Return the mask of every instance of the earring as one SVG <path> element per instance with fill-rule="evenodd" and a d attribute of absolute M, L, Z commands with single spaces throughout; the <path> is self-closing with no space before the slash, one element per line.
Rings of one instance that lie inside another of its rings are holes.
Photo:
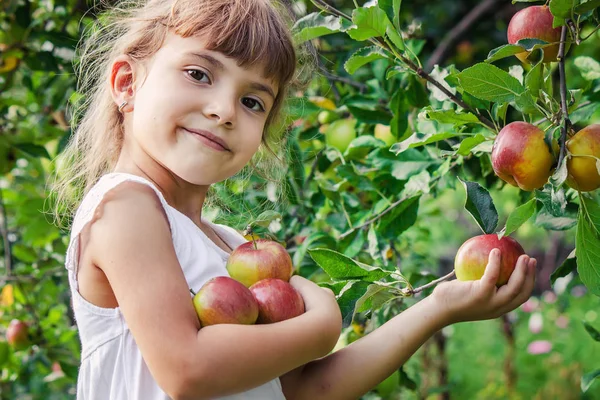
<path fill-rule="evenodd" d="M 128 103 L 127 101 L 123 101 L 120 105 L 119 104 L 118 111 L 121 113 L 123 109 Z"/>

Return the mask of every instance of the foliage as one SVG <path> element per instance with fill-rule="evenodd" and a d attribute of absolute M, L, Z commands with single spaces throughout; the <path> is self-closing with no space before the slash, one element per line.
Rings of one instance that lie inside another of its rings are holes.
<path fill-rule="evenodd" d="M 528 38 L 510 46 L 505 40 L 506 20 L 488 17 L 472 29 L 484 31 L 460 43 L 444 64 L 427 67 L 424 63 L 464 11 L 478 3 L 445 1 L 427 5 L 397 0 L 380 0 L 359 6 L 357 1 L 294 1 L 300 18 L 293 31 L 298 42 L 310 41 L 319 50 L 318 71 L 306 92 L 286 105 L 292 122 L 284 151 L 290 165 L 282 193 L 274 193 L 278 186 L 257 178 L 235 178 L 214 187 L 225 209 L 206 209 L 206 215 L 244 230 L 252 221 L 255 234 L 272 237 L 286 244 L 298 273 L 331 288 L 337 294 L 347 331 L 361 336 L 412 304 L 416 290 L 452 270 L 452 257 L 462 242 L 480 230 L 503 235 L 517 235 L 528 252 L 549 250 L 552 236 L 577 249 L 553 274 L 552 283 L 561 277 L 578 275 L 590 292 L 600 296 L 600 214 L 598 192 L 580 193 L 565 184 L 568 155 L 563 142 L 574 130 L 600 120 L 596 105 L 600 95 L 597 35 L 598 1 L 550 0 L 550 9 L 560 27 L 571 21 L 568 33 L 571 43 L 562 75 L 558 63 L 546 65 L 536 61 L 547 43 Z M 78 100 L 73 73 L 73 51 L 84 27 L 94 19 L 98 10 L 89 11 L 84 2 L 72 0 L 37 1 L 11 0 L 0 5 L 0 228 L 3 234 L 4 278 L 1 324 L 6 327 L 13 317 L 29 322 L 34 346 L 18 352 L 0 343 L 0 397 L 16 398 L 27 393 L 33 398 L 56 399 L 74 391 L 80 352 L 75 323 L 70 312 L 70 295 L 63 261 L 69 233 L 56 228 L 47 212 L 51 177 L 58 167 L 54 161 L 70 136 L 68 101 Z M 545 186 L 530 193 L 505 184 L 493 172 L 490 155 L 496 135 L 503 126 L 518 119 L 534 123 L 562 145 L 554 174 Z M 402 368 L 398 374 L 403 390 L 415 390 L 413 378 Z M 343 126 L 357 137 L 341 145 L 337 126 Z M 531 63 L 520 65 L 514 54 L 531 49 Z M 591 370 L 582 380 L 582 390 L 588 389 L 598 373 Z M 561 93 L 565 97 L 568 114 L 561 103 Z"/>

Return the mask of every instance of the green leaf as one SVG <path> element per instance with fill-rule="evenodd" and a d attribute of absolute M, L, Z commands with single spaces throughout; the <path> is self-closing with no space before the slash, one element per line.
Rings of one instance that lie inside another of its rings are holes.
<path fill-rule="evenodd" d="M 577 266 L 578 272 L 582 281 L 589 291 L 600 297 L 600 236 L 591 221 L 587 218 L 584 210 L 581 210 L 579 216 L 576 235 L 576 246 Z"/>
<path fill-rule="evenodd" d="M 588 333 L 595 341 L 600 342 L 600 332 L 597 330 L 586 321 L 583 321 L 584 328 L 585 328 Z"/>
<path fill-rule="evenodd" d="M 567 164 L 567 157 L 565 157 L 562 161 L 560 166 L 555 170 L 553 174 L 550 178 L 550 182 L 553 186 L 558 187 L 562 185 L 565 181 L 566 180 L 568 175 Z"/>
<path fill-rule="evenodd" d="M 539 92 L 543 87 L 544 82 L 543 78 L 544 64 L 540 61 L 532 67 L 525 77 L 525 85 L 535 98 L 539 98 Z"/>
<path fill-rule="evenodd" d="M 595 9 L 596 8 L 600 7 L 600 0 L 589 0 L 591 1 L 587 1 L 580 4 L 574 8 L 574 12 L 578 14 L 584 14 Z"/>
<path fill-rule="evenodd" d="M 504 236 L 508 236 L 515 231 L 524 223 L 531 218 L 534 213 L 536 209 L 536 205 L 537 199 L 533 198 L 524 204 L 518 207 L 512 211 L 507 220 L 505 228 L 503 231 Z"/>
<path fill-rule="evenodd" d="M 395 30 L 393 26 L 392 27 L 391 25 L 387 27 L 386 32 L 387 37 L 388 37 L 397 48 L 397 49 L 401 51 L 405 50 L 405 45 L 402 36 Z"/>
<path fill-rule="evenodd" d="M 387 29 L 391 24 L 385 12 L 377 7 L 361 7 L 353 11 L 352 20 L 356 27 L 350 28 L 347 32 L 350 37 L 355 40 L 362 41 L 375 37 L 384 37 Z"/>
<path fill-rule="evenodd" d="M 472 182 L 464 181 L 459 178 L 465 188 L 467 197 L 466 199 L 465 208 L 473 217 L 484 233 L 489 234 L 493 233 L 497 227 L 498 219 L 498 214 L 492 199 L 488 191 L 476 182 Z"/>
<path fill-rule="evenodd" d="M 356 303 L 366 292 L 370 286 L 369 282 L 359 281 L 349 281 L 340 291 L 337 297 L 337 301 L 342 315 L 344 326 L 348 326 L 352 321 L 354 315 L 354 311 L 356 307 Z"/>
<path fill-rule="evenodd" d="M 575 254 L 575 249 L 565 260 L 551 275 L 550 280 L 553 286 L 557 278 L 561 278 L 566 276 L 570 273 L 576 270 L 577 264 Z"/>
<path fill-rule="evenodd" d="M 13 146 L 22 152 L 26 155 L 30 157 L 37 158 L 45 158 L 49 159 L 51 158 L 45 147 L 31 143 L 18 143 Z"/>
<path fill-rule="evenodd" d="M 309 254 L 318 265 L 334 280 L 345 280 L 358 279 L 371 282 L 378 280 L 390 274 L 390 273 L 379 268 L 373 267 L 357 262 L 350 258 L 333 250 L 320 248 L 308 250 Z"/>
<path fill-rule="evenodd" d="M 255 225 L 263 227 L 268 227 L 272 221 L 277 220 L 282 218 L 281 214 L 278 212 L 271 210 L 267 210 L 259 215 L 252 223 L 252 225 Z"/>
<path fill-rule="evenodd" d="M 319 12 L 314 12 L 298 20 L 294 25 L 292 29 L 294 39 L 298 44 L 318 37 L 335 33 L 341 30 L 341 18 L 323 14 Z"/>
<path fill-rule="evenodd" d="M 345 62 L 344 67 L 349 74 L 353 74 L 361 67 L 375 60 L 387 58 L 387 56 L 383 50 L 379 47 L 375 46 L 368 47 L 362 48 L 357 51 Z"/>
<path fill-rule="evenodd" d="M 464 156 L 468 156 L 475 147 L 489 139 L 487 139 L 484 135 L 478 134 L 472 137 L 465 138 L 460 144 L 457 151 L 458 154 Z"/>
<path fill-rule="evenodd" d="M 387 302 L 399 296 L 393 292 L 398 290 L 397 289 L 375 284 L 368 285 L 367 292 L 356 301 L 354 313 L 369 311 L 374 311 L 382 307 Z"/>
<path fill-rule="evenodd" d="M 424 134 L 419 132 L 415 132 L 414 134 L 402 142 L 393 144 L 389 150 L 397 155 L 405 151 L 410 148 L 414 148 L 426 145 L 432 143 L 448 139 L 460 135 L 459 133 L 453 132 L 434 133 Z"/>
<path fill-rule="evenodd" d="M 516 96 L 526 91 L 519 81 L 506 72 L 491 64 L 480 63 L 470 67 L 455 75 L 459 80 L 460 84 L 465 91 L 481 99 L 496 102 L 506 102 L 514 100 Z"/>
<path fill-rule="evenodd" d="M 582 392 L 586 392 L 592 384 L 595 379 L 599 377 L 600 377 L 600 369 L 586 374 L 582 376 L 581 381 L 581 388 Z"/>
<path fill-rule="evenodd" d="M 393 210 L 381 218 L 376 228 L 378 233 L 385 238 L 396 238 L 413 225 L 417 221 L 420 195 L 416 195 L 403 201 L 400 205 L 396 206 Z"/>
<path fill-rule="evenodd" d="M 488 55 L 485 61 L 486 63 L 490 63 L 501 59 L 515 55 L 524 51 L 524 48 L 516 44 L 506 44 L 508 45 L 503 45 L 491 50 Z"/>
<path fill-rule="evenodd" d="M 592 58 L 587 56 L 579 56 L 574 59 L 574 63 L 576 67 L 580 70 L 580 72 L 584 79 L 591 81 L 600 78 L 600 63 Z"/>
<path fill-rule="evenodd" d="M 566 19 L 572 17 L 573 9 L 579 4 L 580 0 L 551 0 L 549 5 L 551 13 L 556 17 L 558 17 Z"/>
<path fill-rule="evenodd" d="M 570 229 L 574 227 L 577 223 L 577 219 L 567 215 L 563 216 L 557 217 L 553 215 L 544 206 L 538 213 L 536 217 L 535 224 L 540 227 L 547 230 L 553 230 L 562 231 Z"/>
<path fill-rule="evenodd" d="M 456 127 L 465 125 L 470 123 L 481 124 L 483 125 L 475 115 L 469 112 L 462 113 L 458 113 L 453 110 L 430 110 L 426 111 L 426 115 L 427 119 L 434 120 L 441 123 L 448 124 L 452 124 Z"/>

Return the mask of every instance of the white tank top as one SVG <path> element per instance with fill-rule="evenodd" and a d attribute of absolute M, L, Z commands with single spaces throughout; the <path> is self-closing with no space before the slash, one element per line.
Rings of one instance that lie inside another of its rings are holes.
<path fill-rule="evenodd" d="M 209 279 L 216 276 L 227 276 L 226 263 L 229 254 L 217 246 L 186 216 L 168 204 L 160 192 L 150 181 L 134 175 L 119 173 L 111 173 L 102 177 L 84 198 L 77 211 L 73 222 L 70 241 L 66 256 L 66 264 L 72 296 L 74 313 L 82 348 L 80 366 L 77 384 L 77 400 L 166 400 L 170 398 L 160 388 L 150 372 L 119 308 L 101 308 L 85 300 L 78 291 L 77 272 L 79 256 L 79 235 L 84 226 L 91 221 L 94 211 L 108 191 L 125 181 L 133 181 L 150 186 L 155 191 L 163 206 L 170 225 L 175 251 L 189 287 L 196 291 Z M 229 400 L 285 400 L 278 377 L 252 390 L 223 398 Z M 203 221 L 209 224 L 230 247 L 234 248 L 247 240 L 232 228 Z"/>

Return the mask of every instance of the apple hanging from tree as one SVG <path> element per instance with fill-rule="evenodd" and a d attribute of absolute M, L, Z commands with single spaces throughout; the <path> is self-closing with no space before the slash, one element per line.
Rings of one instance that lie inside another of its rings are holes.
<path fill-rule="evenodd" d="M 252 294 L 247 287 L 232 278 L 223 276 L 213 278 L 206 282 L 198 292 L 193 296 L 193 304 L 202 326 L 227 323 L 251 325 L 255 323 L 258 317 L 258 305 Z"/>
<path fill-rule="evenodd" d="M 303 299 L 293 286 L 283 280 L 270 278 L 264 279 L 256 283 L 249 288 L 258 304 L 259 312 L 257 323 L 271 323 L 283 321 L 301 315 L 305 311 Z"/>
<path fill-rule="evenodd" d="M 284 247 L 280 244 L 274 241 L 264 239 L 260 239 L 244 243 L 236 248 L 230 255 L 226 265 L 227 270 L 230 276 L 234 279 L 249 287 L 260 280 L 268 278 L 275 278 L 280 279 L 286 282 L 291 278 L 293 271 L 293 264 L 291 258 Z"/>
<path fill-rule="evenodd" d="M 494 142 L 491 156 L 493 168 L 497 176 L 506 182 L 528 192 L 540 188 L 545 184 L 552 173 L 552 169 L 555 159 L 545 139 L 544 131 L 533 125 L 525 122 L 517 121 L 508 124 L 500 131 Z"/>
<path fill-rule="evenodd" d="M 28 324 L 23 321 L 17 319 L 13 319 L 10 323 L 6 331 L 6 338 L 7 342 L 17 350 L 21 350 L 27 348 L 30 344 L 28 329 L 29 329 Z"/>
<path fill-rule="evenodd" d="M 567 141 L 566 145 L 571 156 L 567 161 L 567 167 L 568 171 L 567 184 L 574 189 L 584 192 L 592 191 L 600 187 L 600 175 L 599 171 L 600 165 L 600 124 L 593 124 L 582 129 Z"/>
<path fill-rule="evenodd" d="M 325 140 L 328 145 L 337 149 L 343 153 L 348 147 L 351 142 L 357 137 L 356 126 L 357 120 L 348 118 L 350 119 L 339 119 L 329 124 L 325 132 Z"/>
<path fill-rule="evenodd" d="M 511 237 L 505 236 L 498 240 L 498 234 L 486 234 L 473 237 L 464 242 L 459 249 L 455 258 L 455 271 L 457 279 L 462 281 L 479 280 L 483 275 L 489 259 L 489 254 L 494 248 L 498 248 L 501 253 L 501 265 L 500 274 L 497 283 L 497 287 L 506 284 L 515 268 L 518 258 L 525 253 L 521 245 Z"/>
<path fill-rule="evenodd" d="M 543 48 L 544 54 L 543 62 L 547 63 L 557 61 L 557 57 L 561 32 L 561 27 L 553 28 L 553 20 L 554 18 L 548 6 L 530 6 L 519 11 L 512 17 L 508 26 L 507 36 L 509 44 L 515 44 L 522 39 L 539 39 L 549 43 L 556 43 Z M 528 63 L 527 58 L 530 52 L 525 51 L 515 55 L 524 63 Z"/>

